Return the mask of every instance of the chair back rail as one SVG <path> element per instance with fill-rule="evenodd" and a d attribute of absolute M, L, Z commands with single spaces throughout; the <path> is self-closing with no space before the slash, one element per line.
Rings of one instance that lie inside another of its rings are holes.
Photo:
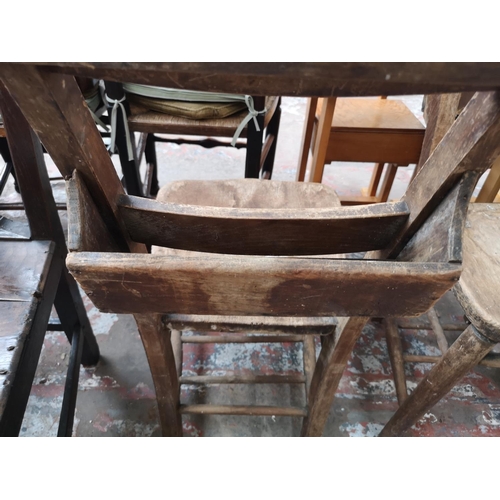
<path fill-rule="evenodd" d="M 206 207 L 159 202 L 131 196 L 121 196 L 118 201 L 119 210 L 132 240 L 147 244 L 186 250 L 244 255 L 314 255 L 358 252 L 385 248 L 398 232 L 408 217 L 407 206 L 403 203 L 387 203 L 364 207 L 345 207 L 302 209 L 261 209 L 217 207 Z M 272 238 L 264 237 L 272 234 Z"/>

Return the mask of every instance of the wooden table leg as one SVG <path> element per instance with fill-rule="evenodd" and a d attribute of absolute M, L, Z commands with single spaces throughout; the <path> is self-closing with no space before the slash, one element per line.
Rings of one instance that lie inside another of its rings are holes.
<path fill-rule="evenodd" d="M 494 163 L 480 191 L 478 196 L 475 201 L 477 203 L 490 203 L 494 201 L 500 189 L 500 156 Z"/>
<path fill-rule="evenodd" d="M 471 325 L 470 325 L 451 346 L 441 359 L 424 378 L 410 396 L 406 399 L 381 432 L 380 436 L 400 436 L 412 426 L 443 397 L 447 394 L 462 377 L 466 374 L 494 347 L 495 343 L 484 337 Z"/>

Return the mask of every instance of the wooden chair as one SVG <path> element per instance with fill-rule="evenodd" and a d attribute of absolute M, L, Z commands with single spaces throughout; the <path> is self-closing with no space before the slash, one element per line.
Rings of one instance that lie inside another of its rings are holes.
<path fill-rule="evenodd" d="M 385 99 L 333 98 L 319 100 L 314 98 L 309 100 L 307 109 L 297 176 L 297 181 L 304 181 L 310 149 L 312 153 L 312 160 L 309 181 L 321 183 L 325 165 L 335 161 L 350 162 L 376 162 L 368 190 L 366 195 L 355 197 L 340 197 L 342 204 L 358 204 L 384 202 L 388 199 L 398 167 L 418 163 L 425 131 L 424 127 L 402 101 Z M 379 186 L 385 166 L 385 172 L 380 191 Z"/>
<path fill-rule="evenodd" d="M 71 350 L 58 431 L 58 436 L 71 436 L 77 395 L 80 364 L 95 365 L 99 358 L 99 350 L 76 283 L 69 274 L 64 264 L 67 252 L 63 230 L 57 212 L 43 158 L 41 145 L 15 103 L 0 84 L 0 105 L 6 124 L 6 135 L 9 145 L 9 156 L 15 169 L 28 220 L 27 224 L 0 216 L 0 291 L 0 436 L 17 436 L 20 430 L 46 330 L 65 332 L 71 344 Z M 54 305 L 60 321 L 49 323 L 50 313 Z"/>
<path fill-rule="evenodd" d="M 155 379 L 164 434 L 181 434 L 177 374 L 172 344 L 163 318 L 165 314 L 252 316 L 257 313 L 281 317 L 338 317 L 335 335 L 325 336 L 311 382 L 303 435 L 321 435 L 346 362 L 369 317 L 393 317 L 417 315 L 431 307 L 458 279 L 461 271 L 461 239 L 467 204 L 478 177 L 500 153 L 500 97 L 496 91 L 478 93 L 457 119 L 409 187 L 401 202 L 366 206 L 305 209 L 222 208 L 159 202 L 125 195 L 107 153 L 88 113 L 83 112 L 84 104 L 73 77 L 59 74 L 83 72 L 111 76 L 118 80 L 162 84 L 174 73 L 179 86 L 193 81 L 197 65 L 61 65 L 45 69 L 30 65 L 1 64 L 1 78 L 35 129 L 64 176 L 71 177 L 77 203 L 72 205 L 81 224 L 71 224 L 76 251 L 68 256 L 68 265 L 97 306 L 104 310 L 129 311 L 135 315 Z M 276 79 L 285 94 L 299 91 L 303 95 L 336 95 L 340 92 L 391 93 L 425 93 L 499 86 L 498 77 L 485 70 L 480 85 L 468 82 L 469 66 L 423 68 L 415 81 L 412 66 L 376 66 L 374 77 L 371 65 L 361 65 L 362 81 L 355 80 L 359 71 L 341 64 L 306 67 L 316 78 L 304 79 L 295 76 L 302 66 L 267 67 L 258 67 L 259 91 L 270 94 Z M 211 88 L 246 92 L 255 68 L 210 65 Z M 146 244 L 188 251 L 219 252 L 205 257 L 146 255 Z M 367 250 L 366 259 L 306 258 L 300 256 L 348 253 Z M 382 73 L 396 75 L 390 83 L 376 79 Z M 261 237 L 273 233 L 274 239 Z"/>
<path fill-rule="evenodd" d="M 155 147 L 156 142 L 166 142 L 178 144 L 193 144 L 208 148 L 219 146 L 230 146 L 229 142 L 216 139 L 222 137 L 231 138 L 249 112 L 246 106 L 244 110 L 223 118 L 199 119 L 192 119 L 157 111 L 159 100 L 133 94 L 123 90 L 123 85 L 115 82 L 105 82 L 110 112 L 113 106 L 112 102 L 120 101 L 124 107 L 116 109 L 117 117 L 116 144 L 125 178 L 125 183 L 129 194 L 140 196 L 155 196 L 159 188 L 157 176 L 157 163 Z M 255 117 L 260 127 L 257 131 L 254 120 L 250 120 L 240 133 L 240 137 L 245 140 L 237 142 L 237 147 L 246 147 L 245 177 L 271 179 L 277 144 L 281 110 L 281 99 L 277 97 L 252 97 L 255 110 L 267 110 L 266 114 L 259 114 Z M 147 176 L 142 184 L 139 171 L 142 154 L 144 154 L 147 167 Z M 179 136 L 208 136 L 207 139 L 191 139 L 184 137 L 172 138 L 160 137 L 154 134 L 173 134 Z M 139 145 L 135 147 L 134 131 L 143 134 Z M 123 125 L 123 110 L 127 113 L 128 132 Z M 127 153 L 131 143 L 134 153 L 133 161 Z"/>
<path fill-rule="evenodd" d="M 425 359 L 437 363 L 418 385 L 411 395 L 407 396 L 404 374 L 404 358 L 400 339 L 394 325 L 390 325 L 390 336 L 393 340 L 389 344 L 394 373 L 397 380 L 399 408 L 380 434 L 386 436 L 397 436 L 403 434 L 452 389 L 455 384 L 477 364 L 499 367 L 498 356 L 487 355 L 500 340 L 500 313 L 497 300 L 500 289 L 500 246 L 498 235 L 500 228 L 500 206 L 496 204 L 475 203 L 470 205 L 465 226 L 463 253 L 463 271 L 459 282 L 454 289 L 455 294 L 471 323 L 450 347 L 439 325 L 435 329 L 441 354 L 437 359 Z"/>

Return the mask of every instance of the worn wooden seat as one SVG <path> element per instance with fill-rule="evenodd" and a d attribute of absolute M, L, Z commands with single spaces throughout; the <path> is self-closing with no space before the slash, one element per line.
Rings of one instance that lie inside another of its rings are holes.
<path fill-rule="evenodd" d="M 376 163 L 368 191 L 366 196 L 352 197 L 340 197 L 343 204 L 373 203 L 387 201 L 397 168 L 418 162 L 425 132 L 425 128 L 402 101 L 385 99 L 332 98 L 328 99 L 311 99 L 308 105 L 301 152 L 297 174 L 297 181 L 304 181 L 310 148 L 313 155 L 309 181 L 321 182 L 325 165 L 336 161 L 347 162 L 372 162 Z M 377 194 L 378 188 L 385 164 L 388 164 L 379 194 Z"/>
<path fill-rule="evenodd" d="M 410 396 L 403 401 L 399 409 L 383 430 L 382 435 L 400 435 L 415 423 L 443 397 L 447 394 L 460 379 L 487 356 L 488 352 L 500 341 L 500 311 L 497 298 L 500 292 L 500 241 L 498 237 L 500 230 L 500 206 L 496 204 L 470 204 L 464 235 L 463 256 L 463 271 L 459 282 L 453 289 L 471 324 L 450 347 L 439 344 L 442 351 L 441 359 L 424 378 Z M 401 359 L 399 370 L 403 370 Z"/>
<path fill-rule="evenodd" d="M 71 343 L 71 351 L 58 431 L 59 436 L 70 436 L 72 432 L 80 364 L 93 365 L 99 360 L 99 350 L 76 283 L 68 273 L 64 265 L 64 259 L 67 252 L 63 230 L 58 217 L 42 153 L 42 147 L 15 103 L 0 84 L 0 104 L 6 123 L 9 160 L 16 171 L 25 210 L 27 222 L 14 221 L 0 215 L 0 436 L 15 436 L 19 434 L 46 330 L 64 331 Z M 48 324 L 53 305 L 57 311 L 60 322 Z"/>
<path fill-rule="evenodd" d="M 122 85 L 114 82 L 106 82 L 106 91 L 109 99 L 124 100 L 123 107 L 118 109 L 116 144 L 119 153 L 128 193 L 134 195 L 155 196 L 159 188 L 157 176 L 157 161 L 155 147 L 156 142 L 168 142 L 178 144 L 194 144 L 208 148 L 219 146 L 230 146 L 230 141 L 221 141 L 217 138 L 232 138 L 239 126 L 248 114 L 248 109 L 222 118 L 194 119 L 174 115 L 156 110 L 158 100 L 124 92 Z M 268 110 L 263 114 L 257 115 L 256 119 L 259 125 L 259 131 L 255 126 L 254 120 L 250 120 L 241 131 L 237 147 L 246 147 L 245 178 L 271 178 L 276 150 L 281 112 L 281 99 L 275 96 L 263 97 L 253 96 L 255 110 Z M 123 108 L 127 114 L 129 141 L 133 144 L 135 157 L 131 160 L 127 155 L 127 132 L 123 127 L 121 115 Z M 140 164 L 143 153 L 148 167 L 145 182 L 141 182 L 138 165 Z M 134 132 L 142 133 L 141 141 L 135 150 Z M 164 134 L 175 135 L 179 137 L 161 137 L 154 134 Z M 185 136 L 209 136 L 205 139 L 189 138 Z M 147 102 L 152 101 L 151 107 Z"/>

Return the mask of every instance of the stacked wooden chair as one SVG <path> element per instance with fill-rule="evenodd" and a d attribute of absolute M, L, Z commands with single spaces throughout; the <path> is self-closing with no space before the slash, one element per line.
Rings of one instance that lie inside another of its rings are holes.
<path fill-rule="evenodd" d="M 401 202 L 339 208 L 337 196 L 325 190 L 321 206 L 314 205 L 320 197 L 308 184 L 254 183 L 247 179 L 231 183 L 189 181 L 165 188 L 157 201 L 125 195 L 73 78 L 58 73 L 83 71 L 113 75 L 120 80 L 159 84 L 168 79 L 169 65 L 159 65 L 157 73 L 139 65 L 44 68 L 32 66 L 1 65 L 2 78 L 63 173 L 69 180 L 71 253 L 66 260 L 69 268 L 96 306 L 102 310 L 134 314 L 153 373 L 163 435 L 182 435 L 181 414 L 186 411 L 239 412 L 239 408 L 185 408 L 179 400 L 179 355 L 171 340 L 171 331 L 186 323 L 242 324 L 246 322 L 284 332 L 291 326 L 315 324 L 310 318 L 336 318 L 335 331 L 323 336 L 320 355 L 315 365 L 307 396 L 307 405 L 293 414 L 304 417 L 302 435 L 321 435 L 342 374 L 361 331 L 370 317 L 416 316 L 426 311 L 459 280 L 462 267 L 462 236 L 469 200 L 478 177 L 500 153 L 500 101 L 497 91 L 477 93 L 417 175 Z M 328 79 L 317 67 L 317 77 L 300 90 L 306 95 L 331 95 L 339 88 L 379 94 L 401 93 L 402 88 L 421 94 L 423 85 L 357 84 L 341 65 L 333 66 Z M 228 81 L 216 80 L 221 90 L 245 91 L 248 87 L 248 72 L 240 79 L 233 73 Z M 189 66 L 175 75 L 180 84 L 198 80 Z M 284 95 L 298 85 L 294 77 L 279 75 Z M 261 67 L 260 90 L 273 88 L 273 79 Z M 367 251 L 365 259 L 345 259 L 342 254 Z M 146 254 L 146 244 L 167 250 Z M 435 89 L 443 92 L 447 84 L 439 79 Z M 232 190 L 227 202 L 219 195 Z M 61 140 L 60 128 L 69 139 Z M 257 406 L 258 415 L 268 411 Z M 37 97 L 36 107 L 32 101 L 33 92 Z M 438 78 L 439 71 L 426 79 Z M 464 83 L 449 85 L 453 90 Z"/>
<path fill-rule="evenodd" d="M 69 274 L 64 263 L 67 253 L 64 234 L 57 212 L 42 154 L 42 147 L 18 107 L 4 87 L 0 84 L 0 107 L 5 123 L 6 138 L 9 146 L 6 151 L 16 173 L 28 223 L 12 220 L 0 215 L 0 417 L 0 436 L 15 436 L 19 434 L 46 331 L 64 331 L 71 344 L 69 363 L 58 429 L 58 436 L 71 436 L 77 395 L 80 364 L 95 365 L 99 358 L 99 350 L 76 283 Z M 57 311 L 59 322 L 49 321 L 53 305 Z"/>

